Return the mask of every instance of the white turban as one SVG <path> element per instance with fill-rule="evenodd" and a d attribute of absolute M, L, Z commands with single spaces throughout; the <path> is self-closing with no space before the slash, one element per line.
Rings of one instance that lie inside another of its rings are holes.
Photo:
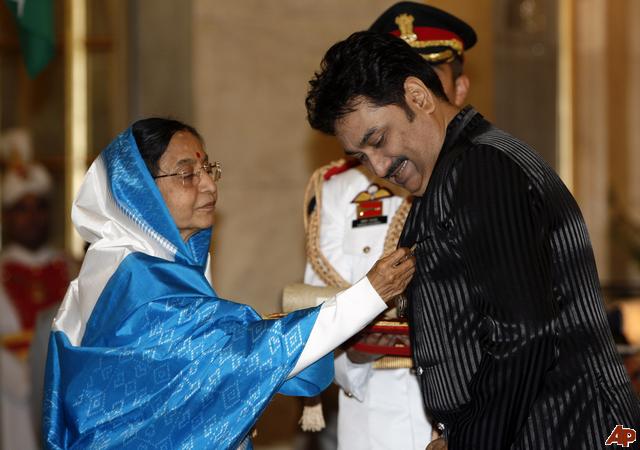
<path fill-rule="evenodd" d="M 2 187 L 2 206 L 9 207 L 13 205 L 27 194 L 47 195 L 52 187 L 52 181 L 50 175 L 43 166 L 32 161 L 32 148 L 31 139 L 27 131 L 23 129 L 12 129 L 2 134 L 0 141 L 0 150 L 7 168 L 3 178 Z"/>

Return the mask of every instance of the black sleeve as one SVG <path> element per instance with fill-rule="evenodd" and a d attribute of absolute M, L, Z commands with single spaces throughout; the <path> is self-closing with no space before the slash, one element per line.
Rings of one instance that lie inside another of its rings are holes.
<path fill-rule="evenodd" d="M 462 241 L 460 249 L 465 265 L 465 276 L 473 293 L 473 306 L 484 318 L 484 326 L 479 336 L 483 357 L 470 385 L 471 399 L 452 426 L 448 437 L 450 450 L 469 449 L 508 449 L 517 438 L 543 385 L 544 376 L 557 359 L 556 319 L 558 314 L 553 294 L 552 273 L 552 254 L 550 249 L 548 215 L 542 194 L 517 163 L 496 148 L 481 146 L 470 150 L 457 164 L 459 172 L 455 193 L 456 216 L 461 228 Z"/>

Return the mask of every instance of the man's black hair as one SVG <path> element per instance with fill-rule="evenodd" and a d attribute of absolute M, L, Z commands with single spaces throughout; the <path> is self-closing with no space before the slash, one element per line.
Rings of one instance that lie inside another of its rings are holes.
<path fill-rule="evenodd" d="M 156 176 L 159 171 L 159 167 L 158 162 L 166 150 L 173 135 L 179 131 L 187 131 L 203 142 L 202 138 L 195 128 L 177 120 L 165 118 L 152 117 L 136 121 L 131 127 L 133 135 L 140 153 L 148 169 L 152 176 Z"/>
<path fill-rule="evenodd" d="M 398 105 L 404 109 L 409 119 L 413 120 L 413 113 L 405 101 L 404 83 L 407 77 L 413 76 L 421 80 L 434 95 L 447 101 L 442 85 L 437 75 L 428 63 L 404 41 L 391 35 L 367 31 L 361 31 L 353 34 L 346 39 L 333 45 L 324 56 L 320 69 L 309 82 L 310 87 L 306 99 L 307 117 L 312 128 L 331 135 L 335 134 L 335 122 L 354 110 L 359 100 L 364 99 L 376 106 Z"/>

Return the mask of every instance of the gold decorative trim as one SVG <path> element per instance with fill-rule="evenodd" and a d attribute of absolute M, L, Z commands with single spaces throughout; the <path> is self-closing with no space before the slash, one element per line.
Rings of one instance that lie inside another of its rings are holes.
<path fill-rule="evenodd" d="M 33 330 L 22 330 L 18 332 L 14 333 L 6 334 L 0 336 L 0 345 L 5 346 L 19 345 L 25 343 L 29 343 L 33 336 Z"/>
<path fill-rule="evenodd" d="M 22 361 L 26 360 L 29 352 L 30 345 L 33 335 L 33 330 L 24 330 L 19 332 L 11 334 L 7 334 L 0 336 L 0 345 L 9 351 L 17 358 Z"/>
<path fill-rule="evenodd" d="M 463 53 L 464 48 L 463 43 L 458 40 L 453 39 L 441 40 L 430 40 L 420 41 L 414 31 L 413 27 L 414 17 L 408 14 L 401 14 L 395 18 L 395 23 L 398 25 L 400 33 L 400 38 L 407 42 L 411 47 L 420 49 L 428 47 L 436 47 L 440 46 L 445 47 L 449 47 L 459 55 Z"/>
<path fill-rule="evenodd" d="M 413 367 L 413 362 L 410 357 L 394 356 L 385 356 L 373 362 L 372 367 L 377 370 L 406 368 L 409 369 Z"/>
<path fill-rule="evenodd" d="M 413 31 L 413 26 L 414 16 L 407 14 L 401 14 L 395 18 L 395 22 L 398 26 L 401 34 L 400 38 L 404 40 L 411 45 L 412 42 L 417 41 L 417 35 Z"/>
<path fill-rule="evenodd" d="M 448 47 L 455 51 L 458 54 L 462 54 L 464 49 L 462 44 L 458 40 L 450 39 L 448 40 L 434 40 L 420 41 L 416 41 L 410 44 L 413 48 L 417 48 L 436 47 L 440 46 L 444 47 Z"/>
<path fill-rule="evenodd" d="M 322 202 L 322 185 L 324 181 L 324 176 L 327 171 L 335 167 L 339 167 L 345 164 L 345 159 L 340 159 L 318 169 L 313 173 L 308 183 L 305 191 L 303 211 L 304 217 L 303 216 L 306 241 L 306 251 L 308 260 L 315 272 L 327 285 L 342 288 L 348 288 L 351 284 L 346 281 L 336 270 L 320 250 L 320 213 Z M 311 214 L 307 214 L 307 209 L 310 202 L 314 196 L 316 202 L 315 209 Z"/>
<path fill-rule="evenodd" d="M 412 196 L 407 196 L 395 213 L 389 225 L 385 238 L 383 249 L 383 255 L 385 256 L 391 253 L 396 249 L 407 217 L 411 208 L 412 202 Z"/>
<path fill-rule="evenodd" d="M 88 58 L 86 44 L 87 15 L 86 10 L 87 5 L 85 0 L 64 0 L 65 30 L 65 143 L 66 150 L 65 155 L 65 247 L 76 259 L 81 259 L 84 253 L 84 241 L 75 229 L 71 219 L 71 211 L 74 198 L 83 180 L 86 170 L 86 163 L 88 148 Z"/>
<path fill-rule="evenodd" d="M 288 314 L 284 313 L 270 313 L 272 314 L 262 315 L 262 319 L 267 320 L 276 320 L 284 317 Z"/>
<path fill-rule="evenodd" d="M 426 61 L 432 63 L 439 62 L 443 62 L 450 63 L 455 57 L 455 53 L 451 50 L 447 50 L 435 53 L 425 54 L 420 54 Z"/>
<path fill-rule="evenodd" d="M 556 160 L 560 177 L 571 192 L 575 194 L 575 179 L 574 175 L 575 157 L 574 91 L 574 72 L 575 68 L 574 53 L 574 19 L 575 9 L 572 0 L 559 2 L 557 7 L 558 21 L 558 42 L 557 97 L 556 101 L 558 113 L 557 118 L 557 145 L 558 153 Z"/>
<path fill-rule="evenodd" d="M 404 327 L 408 328 L 408 323 L 403 321 L 402 322 L 398 321 L 388 320 L 379 320 L 374 322 L 370 325 L 374 326 L 393 327 Z"/>

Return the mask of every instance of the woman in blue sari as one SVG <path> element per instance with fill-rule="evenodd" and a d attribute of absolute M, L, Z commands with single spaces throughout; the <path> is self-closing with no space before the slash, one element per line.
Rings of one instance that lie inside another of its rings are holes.
<path fill-rule="evenodd" d="M 101 153 L 89 170 L 73 205 L 72 217 L 77 230 L 90 245 L 78 278 L 72 282 L 53 324 L 48 353 L 43 424 L 44 440 L 48 449 L 111 448 L 224 449 L 250 448 L 249 432 L 275 393 L 305 396 L 317 395 L 331 382 L 333 362 L 330 351 L 359 330 L 387 307 L 384 303 L 403 291 L 414 272 L 414 260 L 404 248 L 380 260 L 366 277 L 321 306 L 292 313 L 279 320 L 262 320 L 251 307 L 218 298 L 208 278 L 210 237 L 221 172 L 220 165 L 209 161 L 200 136 L 194 128 L 173 120 L 152 118 L 139 121 L 120 135 Z"/>

